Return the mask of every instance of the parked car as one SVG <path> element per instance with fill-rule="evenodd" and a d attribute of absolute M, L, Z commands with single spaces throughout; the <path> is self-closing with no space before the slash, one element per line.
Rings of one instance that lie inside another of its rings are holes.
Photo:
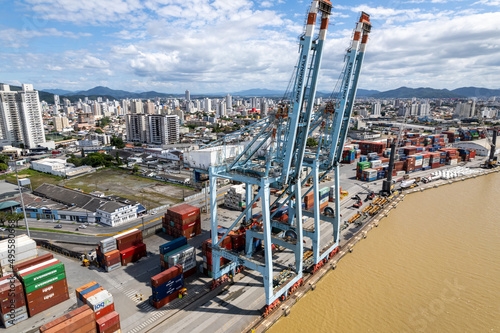
<path fill-rule="evenodd" d="M 84 229 L 88 227 L 85 225 L 81 225 L 80 224 L 79 229 Z"/>
<path fill-rule="evenodd" d="M 62 228 L 62 226 L 63 225 L 59 224 L 55 226 L 53 227 L 55 228 Z"/>

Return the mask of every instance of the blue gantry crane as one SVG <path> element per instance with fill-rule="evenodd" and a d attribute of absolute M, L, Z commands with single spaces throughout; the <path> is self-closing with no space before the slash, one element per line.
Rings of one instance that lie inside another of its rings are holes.
<path fill-rule="evenodd" d="M 242 266 L 255 270 L 263 276 L 266 301 L 266 310 L 270 311 L 302 281 L 304 249 L 304 236 L 312 239 L 314 268 L 318 267 L 338 249 L 340 217 L 338 212 L 333 219 L 322 215 L 319 209 L 319 181 L 333 170 L 337 192 L 335 199 L 335 211 L 340 212 L 339 195 L 339 165 L 351 115 L 366 44 L 371 25 L 367 14 L 363 12 L 356 27 L 351 45 L 346 54 L 346 62 L 341 77 L 340 91 L 336 92 L 326 107 L 318 109 L 314 104 L 323 51 L 332 5 L 329 0 L 313 0 L 307 16 L 305 30 L 299 39 L 299 59 L 290 83 L 290 94 L 286 94 L 274 112 L 269 116 L 202 148 L 217 147 L 222 151 L 239 140 L 245 140 L 243 151 L 234 158 L 227 158 L 227 154 L 222 153 L 217 163 L 209 168 L 212 257 L 214 282 L 234 272 Z M 244 183 L 246 191 L 245 209 L 222 236 L 218 236 L 217 201 L 217 178 L 223 178 Z M 246 246 L 244 253 L 237 253 L 221 247 L 220 242 L 243 220 L 247 222 L 252 220 L 252 205 L 261 199 L 261 214 L 245 232 Z M 272 244 L 291 250 L 295 255 L 293 267 L 276 282 L 272 254 Z M 320 243 L 320 221 L 332 223 L 334 227 L 333 240 L 324 248 Z M 312 213 L 302 209 L 303 198 L 310 190 L 314 191 L 315 205 Z M 307 139 L 318 134 L 321 140 L 315 150 L 306 149 Z M 254 239 L 262 240 L 264 251 L 263 257 L 255 255 Z M 284 223 L 275 220 L 274 216 L 287 207 L 288 221 Z M 273 228 L 290 233 L 294 236 L 283 238 L 272 232 Z M 280 196 L 271 203 L 270 188 L 281 190 Z M 314 218 L 313 228 L 304 229 L 303 218 Z M 303 185 L 312 176 L 313 186 L 303 193 Z M 322 15 L 317 37 L 315 33 L 318 13 Z M 231 262 L 220 268 L 220 257 L 227 258 Z M 252 190 L 254 186 L 259 189 L 255 196 Z"/>

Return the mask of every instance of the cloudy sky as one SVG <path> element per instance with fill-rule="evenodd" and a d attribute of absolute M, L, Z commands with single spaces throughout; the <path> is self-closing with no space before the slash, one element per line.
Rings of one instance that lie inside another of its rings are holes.
<path fill-rule="evenodd" d="M 302 32 L 309 0 L 80 0 L 0 0 L 0 81 L 12 84 L 33 83 L 37 89 L 85 90 L 100 85 L 115 89 L 180 93 L 187 89 L 193 93 L 232 92 L 255 88 L 285 90 L 298 55 L 297 38 Z M 359 88 L 387 90 L 403 86 L 455 89 L 466 85 L 500 89 L 500 0 L 446 0 L 354 1 L 334 2 L 319 86 L 322 91 L 332 91 L 338 78 L 344 54 L 360 11 L 370 13 L 373 26 Z"/>

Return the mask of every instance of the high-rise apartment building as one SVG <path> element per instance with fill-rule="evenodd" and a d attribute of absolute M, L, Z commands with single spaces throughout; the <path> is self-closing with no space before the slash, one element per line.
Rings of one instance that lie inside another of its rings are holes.
<path fill-rule="evenodd" d="M 130 104 L 130 112 L 133 114 L 142 114 L 143 112 L 143 104 L 141 100 L 132 100 Z"/>
<path fill-rule="evenodd" d="M 187 90 L 185 92 L 185 99 L 186 101 L 190 101 L 190 92 L 191 91 Z"/>
<path fill-rule="evenodd" d="M 10 85 L 0 85 L 0 141 L 6 144 L 23 144 L 27 148 L 35 148 L 39 144 L 45 143 L 45 135 L 43 126 L 42 113 L 38 92 L 34 90 L 32 84 L 22 84 L 22 91 L 10 91 Z"/>
<path fill-rule="evenodd" d="M 54 125 L 54 129 L 59 132 L 60 131 L 61 131 L 65 128 L 69 127 L 69 122 L 67 117 L 55 116 L 52 120 Z"/>
<path fill-rule="evenodd" d="M 126 114 L 127 141 L 145 143 L 156 144 L 158 145 L 163 144 L 176 143 L 179 139 L 179 117 L 176 115 L 158 115 L 136 114 Z"/>
<path fill-rule="evenodd" d="M 226 99 L 226 109 L 228 110 L 232 110 L 232 96 L 229 94 L 227 94 Z"/>
<path fill-rule="evenodd" d="M 163 144 L 177 143 L 179 139 L 179 119 L 177 115 L 147 115 L 147 121 L 149 126 L 149 130 L 147 134 L 148 138 L 148 143 L 160 145 Z"/>
<path fill-rule="evenodd" d="M 381 114 L 381 104 L 378 102 L 374 103 L 373 102 L 372 107 L 371 114 L 374 116 L 380 116 Z"/>

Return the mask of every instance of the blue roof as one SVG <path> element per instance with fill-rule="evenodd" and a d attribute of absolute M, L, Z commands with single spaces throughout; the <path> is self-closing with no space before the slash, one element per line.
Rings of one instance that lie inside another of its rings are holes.
<path fill-rule="evenodd" d="M 17 207 L 15 206 L 20 206 L 20 203 L 19 203 L 15 201 L 3 201 L 5 202 L 0 202 L 0 210 L 4 210 L 8 208 Z"/>

